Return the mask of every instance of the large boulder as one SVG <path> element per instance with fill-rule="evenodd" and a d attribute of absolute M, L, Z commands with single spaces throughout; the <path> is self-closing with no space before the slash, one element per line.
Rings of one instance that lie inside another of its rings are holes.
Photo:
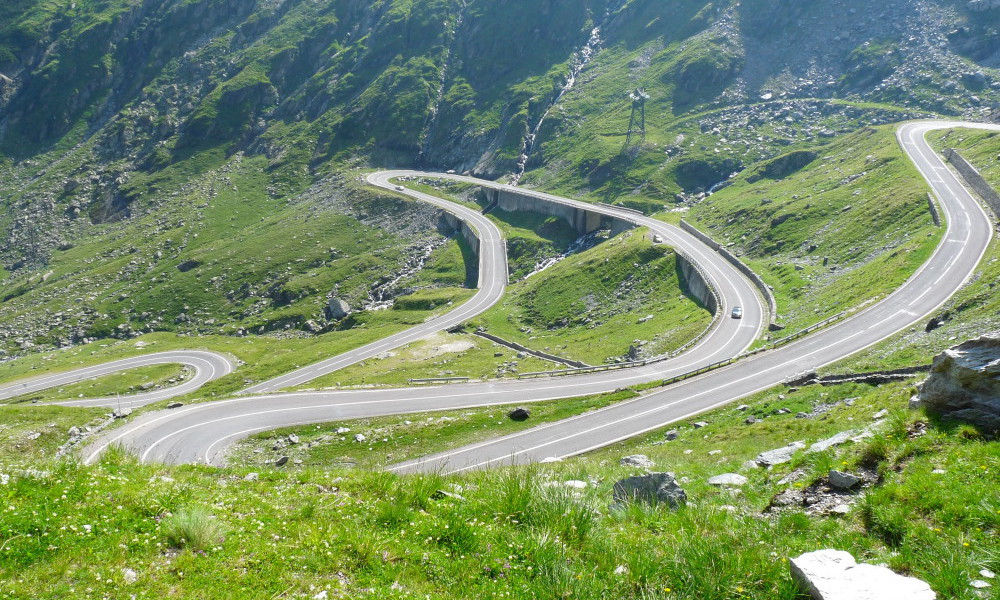
<path fill-rule="evenodd" d="M 630 477 L 616 482 L 613 489 L 613 498 L 615 503 L 620 505 L 629 502 L 637 501 L 652 504 L 666 504 L 672 508 L 676 508 L 686 503 L 687 498 L 686 493 L 678 484 L 673 474 L 669 473 L 651 473 L 646 475 Z"/>
<path fill-rule="evenodd" d="M 919 579 L 899 575 L 887 568 L 868 564 L 858 564 L 852 555 L 847 552 L 827 549 L 806 553 L 790 561 L 791 576 L 814 600 L 934 600 L 936 596 L 927 583 Z"/>
<path fill-rule="evenodd" d="M 351 314 L 351 309 L 349 304 L 343 300 L 334 297 L 329 300 L 326 313 L 330 319 L 337 320 L 341 319 Z"/>
<path fill-rule="evenodd" d="M 920 403 L 945 417 L 969 422 L 986 433 L 993 434 L 1000 432 L 1000 333 L 994 333 L 964 343 L 945 351 L 934 359 L 930 376 L 919 388 Z"/>

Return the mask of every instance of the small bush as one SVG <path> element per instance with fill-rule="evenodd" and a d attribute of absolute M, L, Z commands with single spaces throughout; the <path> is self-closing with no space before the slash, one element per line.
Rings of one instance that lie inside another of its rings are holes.
<path fill-rule="evenodd" d="M 202 509 L 195 508 L 193 509 L 184 509 L 163 520 L 161 524 L 162 535 L 169 546 L 180 549 L 203 550 L 221 542 L 224 535 L 224 528 L 215 518 Z"/>

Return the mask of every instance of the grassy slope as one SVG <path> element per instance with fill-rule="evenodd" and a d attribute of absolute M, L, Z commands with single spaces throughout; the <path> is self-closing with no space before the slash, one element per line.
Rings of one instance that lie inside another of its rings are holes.
<path fill-rule="evenodd" d="M 641 345 L 644 355 L 655 356 L 679 347 L 703 331 L 711 321 L 711 315 L 682 293 L 675 255 L 670 249 L 652 244 L 641 229 L 619 236 L 582 253 L 574 255 L 530 278 L 514 285 L 498 306 L 473 321 L 472 325 L 482 325 L 489 332 L 536 349 L 560 354 L 592 364 L 601 364 L 610 358 L 624 355 L 632 344 Z M 639 323 L 652 314 L 652 319 Z"/>
<path fill-rule="evenodd" d="M 533 372 L 562 368 L 559 364 L 528 356 L 520 357 L 518 352 L 470 334 L 440 333 L 434 336 L 319 378 L 294 389 L 311 389 L 363 385 L 406 385 L 410 379 L 445 377 L 467 377 L 478 380 L 496 379 L 520 372 Z"/>
<path fill-rule="evenodd" d="M 227 463 L 231 466 L 269 469 L 275 460 L 285 455 L 303 462 L 293 468 L 324 468 L 344 466 L 367 470 L 379 469 L 436 451 L 510 434 L 547 422 L 555 421 L 634 397 L 634 392 L 626 391 L 595 396 L 532 404 L 530 420 L 517 422 L 506 417 L 512 407 L 497 406 L 484 408 L 406 415 L 389 418 L 365 419 L 317 426 L 288 428 L 253 436 L 230 451 Z M 286 439 L 293 432 L 301 438 L 298 446 L 285 445 L 275 452 L 275 443 Z M 366 439 L 363 443 L 355 442 L 355 434 L 362 434 Z M 350 432 L 336 433 L 346 427 Z"/>
<path fill-rule="evenodd" d="M 762 394 L 751 400 L 750 412 L 767 418 L 754 426 L 741 425 L 746 414 L 729 407 L 701 417 L 711 424 L 699 431 L 681 423 L 679 440 L 663 444 L 658 433 L 560 464 L 443 478 L 432 476 L 399 478 L 386 474 L 308 468 L 285 471 L 257 467 L 259 481 L 243 480 L 248 469 L 142 466 L 115 454 L 94 468 L 52 464 L 49 478 L 15 478 L 5 487 L 7 508 L 0 514 L 0 570 L 7 594 L 42 598 L 113 595 L 125 589 L 122 568 L 134 569 L 140 580 L 134 586 L 137 596 L 175 594 L 208 598 L 267 596 L 311 597 L 323 589 L 353 597 L 406 598 L 585 597 L 719 599 L 752 598 L 801 599 L 788 577 L 786 558 L 819 547 L 836 547 L 926 579 L 943 598 L 974 599 L 969 582 L 981 568 L 997 569 L 1000 504 L 994 484 L 1000 468 L 996 447 L 969 431 L 896 411 L 879 437 L 834 452 L 797 458 L 792 464 L 746 473 L 751 482 L 738 494 L 706 486 L 705 477 L 732 470 L 757 453 L 796 440 L 812 441 L 847 428 L 867 425 L 876 410 L 905 404 L 909 385 L 879 387 L 845 386 Z M 798 466 L 806 471 L 800 487 L 833 466 L 853 471 L 861 464 L 876 467 L 884 481 L 844 517 L 809 517 L 798 511 L 760 515 L 772 495 L 786 487 L 777 481 Z M 678 512 L 646 509 L 608 510 L 613 481 L 636 470 L 618 466 L 618 457 L 640 451 L 684 480 L 691 504 Z M 463 437 L 488 417 L 484 414 L 431 426 L 406 428 L 398 417 L 356 425 L 392 439 L 383 445 L 397 456 L 406 455 L 408 439 Z M 195 510 L 215 516 L 195 520 L 192 530 L 222 530 L 202 549 L 171 549 L 168 515 Z M 822 418 L 803 419 L 773 414 L 778 407 L 806 410 L 815 403 L 833 403 L 853 397 L 853 406 L 837 405 Z M 307 458 L 311 462 L 357 460 L 364 452 L 328 447 Z M 560 484 L 569 479 L 586 481 L 588 487 L 577 494 Z M 465 500 L 433 497 L 439 488 L 458 492 Z M 928 424 L 927 434 L 912 437 L 912 420 Z M 118 510 L 107 511 L 109 496 Z"/>
<path fill-rule="evenodd" d="M 994 238 L 971 281 L 933 315 L 946 318 L 940 328 L 927 332 L 922 323 L 893 337 L 861 355 L 837 365 L 835 370 L 870 369 L 887 368 L 929 363 L 936 354 L 960 341 L 977 337 L 986 333 L 1000 331 L 1000 295 L 996 292 L 1000 277 L 1000 240 Z M 930 138 L 936 147 L 956 147 L 975 165 L 995 188 L 1000 189 L 1000 172 L 996 158 L 1000 153 L 1000 138 L 996 134 L 963 130 L 932 133 Z"/>
<path fill-rule="evenodd" d="M 894 140 L 892 128 L 863 130 L 816 149 L 817 159 L 797 171 L 779 177 L 765 175 L 766 165 L 749 169 L 732 184 L 691 209 L 689 219 L 716 240 L 729 246 L 773 287 L 778 304 L 779 323 L 793 331 L 891 292 L 929 257 L 940 237 L 940 230 L 932 225 L 926 202 L 926 186 Z M 759 174 L 762 178 L 752 184 L 748 179 Z"/>
<path fill-rule="evenodd" d="M 9 404 L 45 399 L 50 400 L 109 397 L 120 393 L 124 398 L 129 395 L 146 391 L 143 387 L 151 384 L 157 388 L 178 384 L 192 374 L 188 369 L 178 364 L 165 364 L 133 369 L 84 381 L 54 389 L 50 392 L 43 392 L 19 396 L 4 401 Z"/>
<path fill-rule="evenodd" d="M 208 349 L 233 355 L 245 364 L 231 375 L 208 384 L 198 391 L 191 394 L 190 398 L 207 398 L 231 393 L 243 388 L 251 381 L 260 381 L 365 344 L 424 321 L 430 316 L 452 308 L 447 306 L 442 306 L 433 311 L 388 310 L 359 315 L 354 328 L 315 336 L 260 336 L 243 338 L 227 336 L 204 336 L 195 338 L 167 333 L 153 333 L 128 341 L 105 341 L 42 354 L 31 355 L 0 365 L 0 380 L 10 381 L 33 374 L 44 367 L 46 374 L 152 352 L 180 349 Z M 472 291 L 462 290 L 462 294 L 470 296 Z M 137 342 L 145 342 L 142 348 L 136 348 Z"/>
<path fill-rule="evenodd" d="M 123 224 L 104 227 L 104 231 L 53 257 L 46 277 L 19 278 L 6 284 L 2 318 L 16 319 L 42 311 L 61 314 L 66 322 L 52 337 L 63 338 L 82 309 L 95 315 L 84 332 L 91 337 L 107 335 L 121 324 L 132 330 L 195 330 L 205 333 L 232 332 L 238 329 L 281 329 L 286 323 L 298 327 L 307 319 L 322 320 L 326 293 L 336 287 L 339 295 L 355 305 L 361 303 L 372 281 L 398 268 L 409 240 L 399 240 L 317 203 L 292 204 L 272 199 L 265 190 L 273 183 L 259 170 L 259 161 L 252 159 L 229 164 L 183 185 L 179 180 L 163 187 L 183 190 L 153 215 Z M 454 274 L 441 272 L 442 281 L 424 281 L 436 285 L 452 283 Z M 195 320 L 194 326 L 174 322 L 182 312 Z M 177 266 L 194 261 L 196 267 L 182 273 Z M 363 204 L 366 192 L 353 190 Z M 395 205 L 403 213 L 406 205 Z"/>

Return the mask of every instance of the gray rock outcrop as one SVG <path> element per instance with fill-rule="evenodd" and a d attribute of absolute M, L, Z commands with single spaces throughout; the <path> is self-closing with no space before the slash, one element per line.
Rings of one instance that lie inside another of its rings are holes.
<path fill-rule="evenodd" d="M 805 447 L 804 442 L 796 441 L 784 447 L 775 449 L 760 453 L 755 460 L 757 464 L 763 467 L 767 467 L 790 462 L 794 454 Z"/>
<path fill-rule="evenodd" d="M 747 477 L 733 473 L 726 473 L 709 478 L 706 482 L 710 485 L 724 487 L 736 487 L 745 485 L 748 481 Z"/>
<path fill-rule="evenodd" d="M 852 474 L 843 472 L 836 470 L 831 470 L 828 477 L 831 485 L 837 489 L 848 490 L 857 485 L 862 481 L 862 479 Z"/>
<path fill-rule="evenodd" d="M 847 552 L 827 549 L 806 553 L 790 560 L 790 568 L 793 579 L 816 600 L 934 600 L 936 596 L 927 583 L 919 579 L 899 575 L 887 568 L 868 564 L 858 564 L 852 555 Z"/>
<path fill-rule="evenodd" d="M 343 300 L 334 297 L 329 300 L 327 307 L 327 314 L 329 318 L 334 320 L 341 319 L 351 314 L 351 309 L 349 304 Z"/>
<path fill-rule="evenodd" d="M 687 493 L 680 487 L 672 473 L 651 473 L 646 475 L 629 477 L 616 482 L 613 489 L 613 497 L 614 503 L 620 505 L 630 502 L 645 502 L 651 504 L 665 504 L 674 509 L 687 503 Z"/>
<path fill-rule="evenodd" d="M 919 388 L 919 400 L 923 405 L 947 418 L 967 421 L 989 434 L 1000 433 L 1000 333 L 995 333 L 962 343 L 935 357 L 930 376 Z"/>
<path fill-rule="evenodd" d="M 622 458 L 620 461 L 621 466 L 629 466 L 643 468 L 651 468 L 655 466 L 655 463 L 645 455 L 631 455 Z"/>

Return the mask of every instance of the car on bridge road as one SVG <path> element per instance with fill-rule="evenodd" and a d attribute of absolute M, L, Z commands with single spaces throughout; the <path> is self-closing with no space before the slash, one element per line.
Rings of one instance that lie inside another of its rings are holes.
<path fill-rule="evenodd" d="M 743 315 L 743 311 L 742 307 L 738 306 L 737 306 L 732 309 L 731 317 L 734 319 L 742 319 Z"/>

